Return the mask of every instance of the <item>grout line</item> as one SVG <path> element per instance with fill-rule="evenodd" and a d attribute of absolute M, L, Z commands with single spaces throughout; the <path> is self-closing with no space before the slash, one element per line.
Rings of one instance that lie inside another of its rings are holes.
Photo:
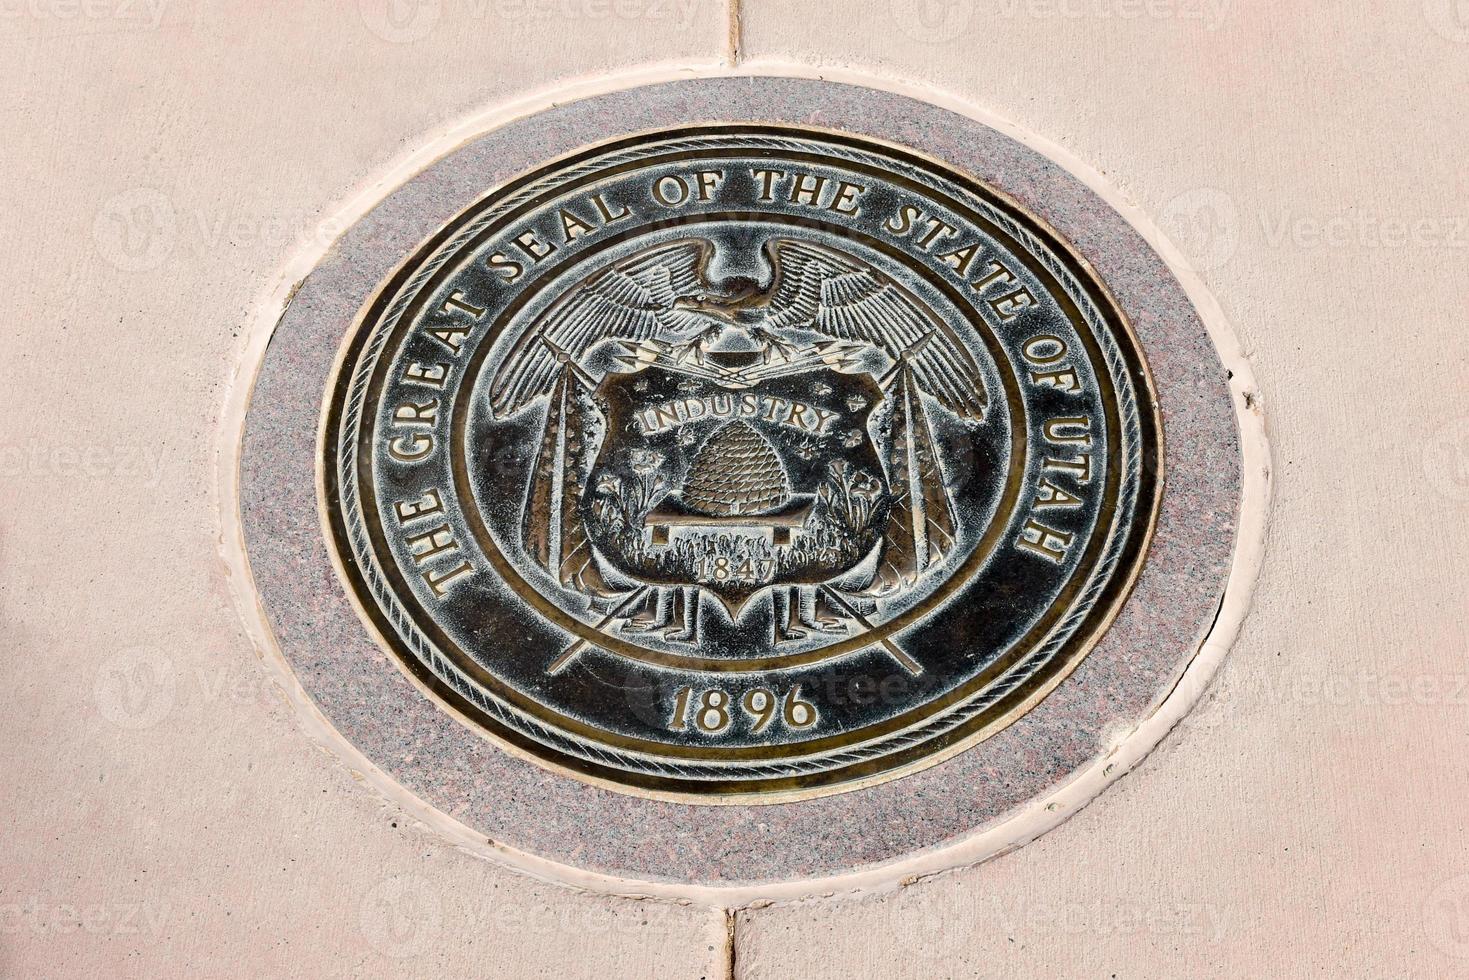
<path fill-rule="evenodd" d="M 725 908 L 726 941 L 725 946 L 725 974 L 726 980 L 737 980 L 737 969 L 736 958 L 737 954 L 736 939 L 736 928 L 738 911 L 732 908 Z"/>
<path fill-rule="evenodd" d="M 742 30 L 741 26 L 742 8 L 742 0 L 728 0 L 728 31 L 727 35 L 726 60 L 727 65 L 732 68 L 739 64 L 742 54 Z"/>

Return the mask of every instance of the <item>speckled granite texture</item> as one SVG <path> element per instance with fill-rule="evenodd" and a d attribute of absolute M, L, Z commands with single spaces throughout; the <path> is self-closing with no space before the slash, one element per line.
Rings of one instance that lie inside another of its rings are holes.
<path fill-rule="evenodd" d="M 994 130 L 950 112 L 888 93 L 803 79 L 743 78 L 679 82 L 587 99 L 509 124 L 461 147 L 398 189 L 344 235 L 297 291 L 270 344 L 254 390 L 241 452 L 241 513 L 254 580 L 277 642 L 309 694 L 342 736 L 412 792 L 489 838 L 567 865 L 639 879 L 719 884 L 829 875 L 898 858 L 992 825 L 1095 759 L 1117 735 L 1144 718 L 1169 690 L 1214 619 L 1233 549 L 1240 482 L 1238 440 L 1225 372 L 1201 323 L 1164 264 L 1122 218 L 1061 167 Z M 696 806 L 655 801 L 585 785 L 509 755 L 449 716 L 411 685 L 361 624 L 333 570 L 318 518 L 315 474 L 317 426 L 322 394 L 342 337 L 369 293 L 420 240 L 494 185 L 561 153 L 628 131 L 693 122 L 742 120 L 813 124 L 891 140 L 941 158 L 1010 194 L 1055 227 L 1098 271 L 1130 318 L 1150 363 L 1164 420 L 1167 485 L 1148 562 L 1132 596 L 1109 632 L 1075 672 L 1039 706 L 996 736 L 934 768 L 865 790 L 804 802 L 757 806 Z"/>

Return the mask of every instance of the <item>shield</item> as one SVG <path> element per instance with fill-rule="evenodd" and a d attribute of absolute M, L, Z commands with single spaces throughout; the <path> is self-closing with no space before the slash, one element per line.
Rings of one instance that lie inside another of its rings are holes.
<path fill-rule="evenodd" d="M 843 577 L 860 565 L 885 536 L 891 496 L 870 427 L 884 394 L 869 373 L 847 373 L 822 364 L 795 374 L 763 368 L 760 352 L 707 352 L 695 366 L 663 360 L 624 374 L 608 374 L 594 394 L 606 421 L 605 435 L 588 472 L 579 510 L 589 541 L 617 573 L 648 586 L 697 586 L 715 595 L 734 616 L 760 590 L 777 585 L 815 585 Z"/>

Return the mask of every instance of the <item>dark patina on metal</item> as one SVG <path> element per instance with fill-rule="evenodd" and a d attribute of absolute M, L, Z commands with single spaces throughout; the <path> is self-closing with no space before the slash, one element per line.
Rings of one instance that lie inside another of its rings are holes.
<path fill-rule="evenodd" d="M 720 125 L 644 134 L 589 148 L 492 191 L 411 255 L 365 309 L 342 354 L 322 428 L 322 496 L 341 573 L 382 642 L 431 696 L 508 748 L 556 769 L 620 789 L 705 801 L 789 798 L 863 785 L 937 762 L 1014 720 L 1070 673 L 1115 616 L 1143 560 L 1161 488 L 1159 425 L 1146 369 L 1131 331 L 1103 285 L 1052 230 L 977 179 L 901 148 L 833 132 L 766 125 Z"/>

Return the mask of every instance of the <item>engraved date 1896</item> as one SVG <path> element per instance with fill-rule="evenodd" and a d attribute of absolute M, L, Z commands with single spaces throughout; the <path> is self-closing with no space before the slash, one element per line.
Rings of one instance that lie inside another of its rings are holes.
<path fill-rule="evenodd" d="M 815 705 L 800 698 L 800 688 L 798 684 L 781 696 L 766 688 L 755 688 L 747 691 L 736 700 L 728 691 L 716 687 L 697 692 L 691 685 L 681 688 L 677 693 L 669 726 L 672 731 L 688 731 L 691 721 L 694 730 L 711 735 L 719 735 L 729 730 L 737 719 L 733 707 L 737 704 L 743 715 L 749 719 L 751 734 L 761 733 L 778 720 L 788 730 L 802 730 L 814 726 L 819 719 Z"/>

